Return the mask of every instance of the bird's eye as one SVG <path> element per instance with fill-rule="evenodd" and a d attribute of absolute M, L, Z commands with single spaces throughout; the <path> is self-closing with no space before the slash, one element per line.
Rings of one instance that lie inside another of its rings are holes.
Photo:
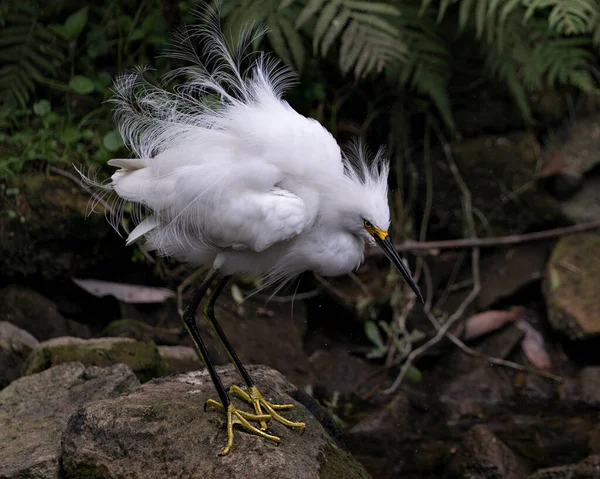
<path fill-rule="evenodd" d="M 368 229 L 372 228 L 373 226 L 371 222 L 367 220 L 364 220 L 364 227 Z"/>

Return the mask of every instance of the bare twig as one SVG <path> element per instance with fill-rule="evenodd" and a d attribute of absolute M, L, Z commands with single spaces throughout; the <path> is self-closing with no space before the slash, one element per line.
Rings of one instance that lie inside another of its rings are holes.
<path fill-rule="evenodd" d="M 518 363 L 487 355 L 468 346 L 453 334 L 449 332 L 446 335 L 452 342 L 464 352 L 470 355 L 484 359 L 493 364 L 537 375 L 555 381 L 560 382 L 564 379 L 557 375 L 544 372 L 534 368 L 528 367 Z"/>
<path fill-rule="evenodd" d="M 400 252 L 407 251 L 418 251 L 427 254 L 438 254 L 438 250 L 443 249 L 457 249 L 479 247 L 488 247 L 518 244 L 586 232 L 600 228 L 600 220 L 564 227 L 560 227 L 532 233 L 511 235 L 496 237 L 480 238 L 474 237 L 461 239 L 423 242 L 411 240 L 407 240 L 400 244 L 396 245 L 396 249 Z M 382 254 L 382 252 L 374 249 L 369 251 L 368 256 L 377 256 Z"/>

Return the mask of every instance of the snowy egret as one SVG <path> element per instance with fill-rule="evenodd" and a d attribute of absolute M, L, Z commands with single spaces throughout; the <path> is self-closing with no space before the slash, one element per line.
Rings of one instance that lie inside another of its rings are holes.
<path fill-rule="evenodd" d="M 303 429 L 305 424 L 284 419 L 278 412 L 293 406 L 272 404 L 263 397 L 232 348 L 214 316 L 214 304 L 231 275 L 243 272 L 263 276 L 265 285 L 283 284 L 309 269 L 325 276 L 343 275 L 357 268 L 363 262 L 365 245 L 378 245 L 422 301 L 422 296 L 407 267 L 397 253 L 387 232 L 390 224 L 387 181 L 390 167 L 381 150 L 371 158 L 357 141 L 344 154 L 331 134 L 316 121 L 300 115 L 281 98 L 284 90 L 293 80 L 293 74 L 264 53 L 248 54 L 251 42 L 261 33 L 254 28 L 242 35 L 237 47 L 227 44 L 214 13 L 202 17 L 202 25 L 181 30 L 169 55 L 192 63 L 169 74 L 164 83 L 183 78 L 178 87 L 156 86 L 145 80 L 143 70 L 121 76 L 115 81 L 115 118 L 122 136 L 136 158 L 111 160 L 109 164 L 119 168 L 103 187 L 134 206 L 135 227 L 127 239 L 128 244 L 145 237 L 147 248 L 192 264 L 209 266 L 213 269 L 183 314 L 184 324 L 210 374 L 220 400 L 206 403 L 225 412 L 227 419 L 227 445 L 220 454 L 227 454 L 233 445 L 233 425 L 237 424 L 254 433 L 279 443 L 279 438 L 265 432 L 270 418 L 289 427 Z M 196 324 L 196 311 L 214 283 L 203 311 L 246 384 L 246 391 L 234 385 L 228 390 L 254 406 L 252 414 L 234 407 L 210 360 Z"/>

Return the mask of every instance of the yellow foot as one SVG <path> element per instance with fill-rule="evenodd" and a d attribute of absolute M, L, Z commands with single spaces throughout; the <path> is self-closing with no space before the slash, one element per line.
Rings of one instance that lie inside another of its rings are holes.
<path fill-rule="evenodd" d="M 226 446 L 219 455 L 222 456 L 226 455 L 230 450 L 233 444 L 233 426 L 238 425 L 255 434 L 278 443 L 280 442 L 280 438 L 276 436 L 266 433 L 252 425 L 251 425 L 249 421 L 260 421 L 262 423 L 270 418 L 271 416 L 264 414 L 252 414 L 237 409 L 234 405 L 230 404 L 226 411 L 222 404 L 212 399 L 208 399 L 205 405 L 205 409 L 210 406 L 214 407 L 226 413 L 227 419 L 227 444 Z"/>
<path fill-rule="evenodd" d="M 235 385 L 232 385 L 229 390 L 229 393 L 237 396 L 254 406 L 256 416 L 262 416 L 266 414 L 267 418 L 271 418 L 280 423 L 288 427 L 297 428 L 301 430 L 304 430 L 306 426 L 304 422 L 294 422 L 286 419 L 276 412 L 278 410 L 288 410 L 294 408 L 293 404 L 273 404 L 266 400 L 264 398 L 258 388 L 255 386 L 250 387 L 247 392 Z M 261 432 L 267 429 L 267 424 L 265 419 L 259 419 Z"/>

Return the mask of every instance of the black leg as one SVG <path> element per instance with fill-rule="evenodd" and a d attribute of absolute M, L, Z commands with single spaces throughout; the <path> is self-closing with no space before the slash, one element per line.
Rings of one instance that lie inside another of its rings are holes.
<path fill-rule="evenodd" d="M 232 385 L 228 393 L 234 394 L 249 403 L 253 405 L 256 413 L 255 417 L 271 418 L 284 425 L 301 429 L 305 429 L 305 423 L 289 421 L 276 412 L 278 410 L 285 410 L 293 408 L 293 404 L 272 404 L 266 400 L 256 386 L 240 360 L 234 350 L 217 321 L 214 312 L 214 306 L 217 298 L 224 288 L 230 277 L 226 276 L 219 280 L 208 302 L 204 312 L 204 318 L 214 330 L 218 337 L 245 383 L 247 387 L 247 392 L 235 385 Z M 262 431 L 267 429 L 266 419 L 259 419 Z"/>
<path fill-rule="evenodd" d="M 254 387 L 254 383 L 236 353 L 231 344 L 228 340 L 224 332 L 221 328 L 214 314 L 214 308 L 217 298 L 223 290 L 231 276 L 225 276 L 218 282 L 213 293 L 210 298 L 205 311 L 205 319 L 213 329 L 226 350 L 229 356 L 248 388 Z"/>
<path fill-rule="evenodd" d="M 196 312 L 202 300 L 206 294 L 211 284 L 219 273 L 216 271 L 211 273 L 202 285 L 192 300 L 187 306 L 183 315 L 183 323 L 186 329 L 192 338 L 197 350 L 209 373 L 224 408 L 227 409 L 230 403 L 230 399 L 209 357 L 207 348 L 201 337 L 196 324 Z"/>

